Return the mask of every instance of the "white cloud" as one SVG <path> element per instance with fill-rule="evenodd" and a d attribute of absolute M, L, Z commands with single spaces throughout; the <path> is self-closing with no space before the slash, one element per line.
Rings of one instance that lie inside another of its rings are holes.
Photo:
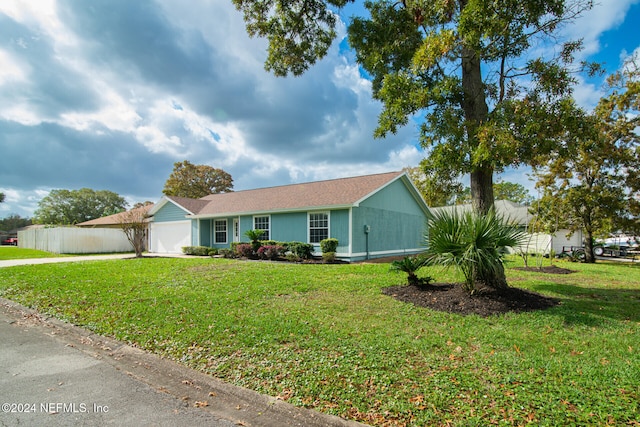
<path fill-rule="evenodd" d="M 0 106 L 0 151 L 6 166 L 0 172 L 0 183 L 15 193 L 0 206 L 2 212 L 19 208 L 27 216 L 42 188 L 86 187 L 116 191 L 137 202 L 159 194 L 174 162 L 183 160 L 220 167 L 231 173 L 238 189 L 390 171 L 417 165 L 424 154 L 417 146 L 417 131 L 414 123 L 383 140 L 372 139 L 381 105 L 371 97 L 371 82 L 363 78 L 350 52 L 341 52 L 340 42 L 347 32 L 343 22 L 338 27 L 339 36 L 326 57 L 299 77 L 277 78 L 263 69 L 267 45 L 265 39 L 247 37 L 241 14 L 227 1 L 192 1 L 187 8 L 182 1 L 130 2 L 41 0 L 37 1 L 0 0 L 0 17 L 7 24 L 0 27 L 0 88 L 3 92 L 3 102 Z M 631 4 L 639 0 L 606 0 L 598 9 L 580 20 L 572 34 L 584 38 L 590 51 L 598 50 L 601 33 L 618 25 Z M 580 104 L 592 104 L 599 96 L 599 87 L 587 81 L 575 91 Z M 145 179 L 124 179 L 131 170 Z"/>
<path fill-rule="evenodd" d="M 0 86 L 1 86 L 18 82 L 24 82 L 28 73 L 24 68 L 30 68 L 24 64 L 8 52 L 6 50 L 0 49 Z"/>
<path fill-rule="evenodd" d="M 570 39 L 583 39 L 584 49 L 581 53 L 582 57 L 587 57 L 595 53 L 599 52 L 602 47 L 599 40 L 602 34 L 606 31 L 613 30 L 622 23 L 631 5 L 638 3 L 638 0 L 600 0 L 595 3 L 593 8 L 587 11 L 581 16 L 577 20 L 575 24 L 568 27 L 566 33 Z"/>

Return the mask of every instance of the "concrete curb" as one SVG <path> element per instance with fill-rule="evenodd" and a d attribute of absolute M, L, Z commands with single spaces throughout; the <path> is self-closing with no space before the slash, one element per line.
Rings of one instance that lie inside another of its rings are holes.
<path fill-rule="evenodd" d="M 353 421 L 348 421 L 341 418 L 294 406 L 284 401 L 227 383 L 207 375 L 110 338 L 95 334 L 83 328 L 41 315 L 36 311 L 4 298 L 0 298 L 0 310 L 16 322 L 38 328 L 62 342 L 107 363 L 159 392 L 166 393 L 184 401 L 186 406 L 195 406 L 242 426 L 280 427 L 284 426 L 317 427 L 357 427 L 366 425 Z"/>

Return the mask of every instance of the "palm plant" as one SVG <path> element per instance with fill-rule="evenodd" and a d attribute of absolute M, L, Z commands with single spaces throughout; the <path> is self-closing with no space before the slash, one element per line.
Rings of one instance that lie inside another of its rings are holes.
<path fill-rule="evenodd" d="M 253 229 L 245 231 L 244 235 L 250 239 L 251 241 L 253 251 L 257 253 L 257 252 L 261 245 L 259 240 L 262 235 L 264 234 L 264 230 L 258 229 Z"/>
<path fill-rule="evenodd" d="M 407 278 L 409 285 L 415 285 L 413 286 L 423 287 L 428 285 L 432 279 L 429 277 L 422 279 L 418 278 L 417 273 L 418 270 L 427 264 L 427 259 L 423 256 L 408 256 L 400 260 L 394 260 L 389 268 L 393 271 L 399 271 L 407 273 L 408 277 Z"/>
<path fill-rule="evenodd" d="M 474 292 L 476 283 L 480 281 L 489 286 L 500 289 L 508 287 L 504 273 L 503 256 L 506 252 L 506 247 L 516 247 L 522 243 L 526 235 L 524 231 L 511 224 L 503 217 L 496 214 L 495 210 L 491 210 L 484 215 L 471 211 L 460 214 L 456 212 L 440 211 L 430 214 L 428 218 L 428 233 L 425 237 L 428 247 L 426 252 L 429 263 L 442 265 L 446 267 L 453 267 L 461 271 L 465 278 L 464 288 L 470 292 Z"/>

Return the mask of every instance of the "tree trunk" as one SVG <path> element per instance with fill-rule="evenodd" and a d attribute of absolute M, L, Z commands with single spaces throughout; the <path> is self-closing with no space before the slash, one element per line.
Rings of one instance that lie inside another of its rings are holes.
<path fill-rule="evenodd" d="M 486 102 L 485 86 L 482 80 L 481 65 L 480 59 L 475 51 L 468 47 L 463 47 L 462 54 L 462 84 L 464 95 L 462 103 L 462 107 L 465 115 L 467 136 L 470 147 L 478 147 L 477 133 L 479 126 L 487 120 L 488 114 L 488 106 Z M 470 183 L 474 209 L 481 213 L 487 213 L 493 205 L 493 167 L 486 164 L 473 165 L 470 177 Z"/>
<path fill-rule="evenodd" d="M 585 263 L 595 263 L 595 255 L 593 249 L 593 235 L 591 231 L 587 230 L 586 232 L 584 245 L 585 255 Z"/>
<path fill-rule="evenodd" d="M 462 107 L 465 115 L 467 138 L 472 151 L 478 147 L 479 143 L 477 135 L 479 127 L 488 119 L 488 106 L 486 102 L 486 92 L 484 83 L 482 79 L 481 62 L 477 53 L 470 47 L 464 46 L 462 50 L 462 78 L 463 96 Z M 494 204 L 493 183 L 493 174 L 494 168 L 486 161 L 473 164 L 470 176 L 470 183 L 473 207 L 479 214 L 487 214 Z M 508 287 L 502 263 L 495 270 L 480 268 L 478 279 L 487 285 L 499 289 L 503 289 Z M 464 6 L 466 2 L 462 1 L 460 5 Z"/>
<path fill-rule="evenodd" d="M 493 179 L 493 168 L 486 168 L 478 168 L 470 173 L 470 182 L 473 206 L 476 211 L 485 215 L 494 206 Z"/>

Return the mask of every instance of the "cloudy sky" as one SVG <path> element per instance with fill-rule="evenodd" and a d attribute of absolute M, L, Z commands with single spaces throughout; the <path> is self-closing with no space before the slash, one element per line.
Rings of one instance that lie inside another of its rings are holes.
<path fill-rule="evenodd" d="M 418 164 L 424 154 L 416 146 L 418 129 L 412 125 L 381 141 L 371 138 L 381 106 L 372 100 L 369 82 L 361 77 L 352 54 L 335 44 L 330 54 L 302 77 L 277 78 L 264 71 L 266 41 L 247 37 L 242 19 L 229 0 L 37 0 L 0 0 L 0 190 L 7 198 L 0 206 L 0 218 L 13 214 L 30 217 L 39 202 L 52 189 L 77 189 L 85 187 L 116 192 L 132 203 L 159 199 L 174 162 L 186 160 L 223 169 L 232 175 L 236 190 L 397 170 Z M 599 0 L 599 6 L 566 31 L 585 40 L 585 57 L 605 62 L 610 71 L 618 68 L 622 59 L 640 47 L 640 0 Z M 585 106 L 593 105 L 601 95 L 598 81 L 584 81 L 575 96 Z M 505 180 L 527 183 L 522 170 L 503 174 Z M 343 13 L 345 21 L 353 10 Z"/>

